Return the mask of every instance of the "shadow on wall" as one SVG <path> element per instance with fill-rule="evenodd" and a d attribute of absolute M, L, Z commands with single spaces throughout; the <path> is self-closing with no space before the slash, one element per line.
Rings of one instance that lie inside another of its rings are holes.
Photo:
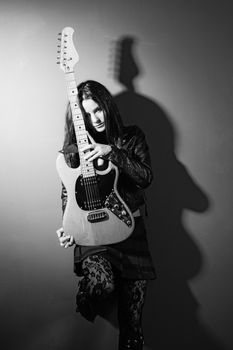
<path fill-rule="evenodd" d="M 114 98 L 119 108 L 125 124 L 137 124 L 145 133 L 150 150 L 155 181 L 148 192 L 148 201 L 149 217 L 147 221 L 147 228 L 151 252 L 158 271 L 158 279 L 150 284 L 144 311 L 144 329 L 147 346 L 152 349 L 168 349 L 176 347 L 180 349 L 206 349 L 224 349 L 224 347 L 199 319 L 198 314 L 201 307 L 189 287 L 189 280 L 201 273 L 204 257 L 183 223 L 182 217 L 185 209 L 200 213 L 205 212 L 209 207 L 208 197 L 192 177 L 186 168 L 177 158 L 175 154 L 175 147 L 176 135 L 170 119 L 156 102 L 138 93 L 135 88 L 135 80 L 140 74 L 140 67 L 134 56 L 133 49 L 137 42 L 136 38 L 126 36 L 119 39 L 115 44 L 115 50 L 114 79 L 122 84 L 125 89 Z"/>

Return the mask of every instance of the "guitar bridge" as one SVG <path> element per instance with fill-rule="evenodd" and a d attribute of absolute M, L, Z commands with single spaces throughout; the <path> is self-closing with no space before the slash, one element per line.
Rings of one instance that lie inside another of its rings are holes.
<path fill-rule="evenodd" d="M 109 217 L 107 212 L 103 210 L 101 211 L 90 212 L 87 216 L 87 220 L 92 223 L 96 222 L 100 222 L 103 221 L 108 220 Z"/>

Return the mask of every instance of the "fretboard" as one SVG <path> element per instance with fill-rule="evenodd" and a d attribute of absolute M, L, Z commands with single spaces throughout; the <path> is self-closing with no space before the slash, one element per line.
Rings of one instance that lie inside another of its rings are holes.
<path fill-rule="evenodd" d="M 78 103 L 77 93 L 78 93 L 74 72 L 70 72 L 65 74 L 67 85 L 67 91 L 70 104 L 72 113 L 72 116 L 75 132 L 79 153 L 81 171 L 84 178 L 95 176 L 95 172 L 93 162 L 89 162 L 84 159 L 84 153 L 82 149 L 84 145 L 88 144 L 88 139 L 84 121 L 82 113 Z"/>

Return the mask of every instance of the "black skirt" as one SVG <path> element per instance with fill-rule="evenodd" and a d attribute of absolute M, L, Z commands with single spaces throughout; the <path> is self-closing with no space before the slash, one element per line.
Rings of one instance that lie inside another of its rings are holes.
<path fill-rule="evenodd" d="M 122 278 L 137 279 L 144 279 L 148 280 L 157 278 L 151 255 L 149 250 L 146 230 L 143 217 L 141 216 L 135 218 L 135 227 L 133 233 L 125 240 L 115 244 L 96 246 L 82 246 L 76 245 L 74 251 L 74 271 L 78 276 L 82 276 L 82 262 L 88 255 L 100 254 L 110 261 L 113 266 L 117 269 Z"/>

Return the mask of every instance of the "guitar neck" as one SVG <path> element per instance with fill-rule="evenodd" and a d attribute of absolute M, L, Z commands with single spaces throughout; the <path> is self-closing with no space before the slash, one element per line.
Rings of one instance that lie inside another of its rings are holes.
<path fill-rule="evenodd" d="M 77 96 L 78 92 L 74 72 L 70 72 L 65 74 L 66 81 L 67 85 L 67 91 L 72 113 L 72 118 L 75 131 L 76 138 L 79 152 L 81 171 L 84 178 L 90 177 L 95 175 L 94 167 L 92 162 L 89 162 L 84 159 L 84 154 L 82 150 L 83 146 L 89 143 L 86 129 L 85 124 L 81 110 L 79 106 Z"/>

